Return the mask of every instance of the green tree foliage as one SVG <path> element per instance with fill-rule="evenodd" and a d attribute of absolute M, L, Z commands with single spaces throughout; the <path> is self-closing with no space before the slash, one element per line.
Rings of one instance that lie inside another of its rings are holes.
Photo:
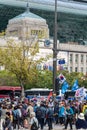
<path fill-rule="evenodd" d="M 20 85 L 15 75 L 6 70 L 2 71 L 0 71 L 0 86 L 19 86 Z"/>
<path fill-rule="evenodd" d="M 43 71 L 38 71 L 36 75 L 36 77 L 33 77 L 33 81 L 31 82 L 27 81 L 29 82 L 26 84 L 26 89 L 33 88 L 51 88 L 52 90 L 52 71 L 46 70 L 41 70 Z"/>
<path fill-rule="evenodd" d="M 58 71 L 57 74 L 58 76 L 61 72 L 66 78 L 66 82 L 67 81 L 70 87 L 69 89 L 71 89 L 73 84 L 76 79 L 78 79 L 79 87 L 83 87 L 83 85 L 86 89 L 87 87 L 87 76 L 83 75 L 83 73 L 78 72 L 74 72 L 70 73 L 67 71 Z M 60 88 L 61 90 L 61 86 L 60 84 Z"/>
<path fill-rule="evenodd" d="M 5 66 L 5 69 L 12 73 L 16 75 L 17 79 L 19 82 L 21 86 L 23 91 L 22 92 L 22 96 L 24 92 L 24 87 L 27 82 L 29 81 L 31 83 L 34 81 L 37 76 L 37 72 L 38 72 L 36 65 L 37 67 L 37 64 L 39 64 L 44 60 L 46 60 L 50 57 L 48 56 L 45 58 L 41 57 L 43 58 L 36 59 L 36 56 L 39 51 L 38 42 L 36 40 L 32 40 L 33 42 L 28 41 L 16 42 L 14 41 L 16 40 L 11 39 L 9 40 L 8 38 L 7 42 L 6 47 L 0 48 L 0 64 Z"/>
<path fill-rule="evenodd" d="M 24 89 L 35 88 L 48 88 L 52 89 L 53 87 L 52 83 L 53 79 L 52 75 L 53 77 L 52 71 L 46 70 L 41 70 L 43 71 L 37 70 L 35 77 L 32 78 L 32 80 L 29 80 L 26 82 L 24 87 L 26 88 Z M 85 76 L 81 73 L 77 73 L 75 72 L 69 73 L 66 71 L 59 71 L 57 75 L 57 76 L 61 73 L 66 77 L 66 81 L 67 81 L 70 87 L 69 89 L 71 89 L 73 84 L 76 78 L 77 80 L 78 78 L 78 82 L 80 87 L 84 86 L 86 89 L 87 83 L 87 77 Z M 3 85 L 10 86 L 18 86 L 20 85 L 15 75 L 15 74 L 12 73 L 6 70 L 2 71 L 0 71 L 0 86 L 5 86 Z M 61 86 L 60 84 L 60 88 L 61 90 Z"/>

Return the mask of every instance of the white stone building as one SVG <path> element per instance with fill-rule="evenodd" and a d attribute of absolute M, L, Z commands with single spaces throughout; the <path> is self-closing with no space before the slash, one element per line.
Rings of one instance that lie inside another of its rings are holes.
<path fill-rule="evenodd" d="M 25 39 L 23 40 L 28 39 L 32 38 L 30 37 L 36 37 L 36 35 L 38 39 L 48 39 L 49 37 L 49 29 L 45 19 L 44 19 L 41 17 L 30 12 L 29 10 L 29 6 L 27 6 L 27 10 L 23 13 L 9 20 L 6 31 L 6 36 L 10 36 L 17 37 L 20 39 Z"/>
<path fill-rule="evenodd" d="M 37 41 L 38 39 L 39 47 L 39 52 L 36 56 L 36 60 L 37 59 L 41 57 L 46 57 L 48 54 L 53 55 L 53 40 L 49 39 L 49 29 L 45 19 L 42 18 L 34 14 L 29 11 L 29 7 L 27 5 L 27 11 L 22 14 L 21 14 L 10 20 L 9 21 L 7 27 L 6 33 L 6 37 L 12 36 L 10 37 L 14 38 L 16 37 L 15 41 L 22 40 L 31 40 L 33 39 Z M 87 46 L 80 45 L 74 44 L 62 44 L 58 42 L 58 51 L 59 51 L 57 56 L 57 70 L 61 69 L 65 69 L 69 71 L 70 72 L 81 72 L 85 74 L 87 74 Z M 48 69 L 52 71 L 53 69 L 53 58 L 50 58 L 48 61 L 43 63 L 39 65 L 38 66 L 39 69 Z M 5 47 L 6 45 L 6 40 L 1 38 L 0 41 L 0 47 Z M 59 63 L 58 61 L 60 60 L 63 59 L 65 60 L 65 64 L 58 64 Z M 46 38 L 48 41 L 48 43 L 46 43 Z M 50 44 L 49 42 L 50 40 Z M 1 67 L 0 69 L 2 69 Z"/>

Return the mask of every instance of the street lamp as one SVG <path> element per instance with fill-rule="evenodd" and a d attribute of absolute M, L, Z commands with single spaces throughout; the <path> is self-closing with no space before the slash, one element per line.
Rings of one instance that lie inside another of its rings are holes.
<path fill-rule="evenodd" d="M 55 94 L 56 92 L 56 80 L 57 66 L 57 0 L 55 0 L 55 17 L 54 30 L 54 37 L 53 50 L 53 88 Z"/>

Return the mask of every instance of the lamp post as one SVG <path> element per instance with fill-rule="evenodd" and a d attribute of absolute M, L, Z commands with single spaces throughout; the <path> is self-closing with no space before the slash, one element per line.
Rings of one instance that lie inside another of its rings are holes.
<path fill-rule="evenodd" d="M 57 67 L 57 0 L 55 0 L 55 17 L 54 30 L 54 37 L 53 50 L 53 88 L 55 94 L 56 92 L 56 82 L 55 84 L 56 79 Z"/>

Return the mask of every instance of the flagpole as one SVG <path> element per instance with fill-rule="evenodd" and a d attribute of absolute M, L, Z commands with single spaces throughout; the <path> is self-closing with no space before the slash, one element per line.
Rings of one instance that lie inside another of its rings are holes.
<path fill-rule="evenodd" d="M 57 75 L 56 77 L 57 73 L 56 75 L 57 71 L 57 0 L 55 0 L 55 17 L 54 30 L 54 37 L 53 50 L 53 88 L 55 94 L 56 92 L 56 79 Z"/>

